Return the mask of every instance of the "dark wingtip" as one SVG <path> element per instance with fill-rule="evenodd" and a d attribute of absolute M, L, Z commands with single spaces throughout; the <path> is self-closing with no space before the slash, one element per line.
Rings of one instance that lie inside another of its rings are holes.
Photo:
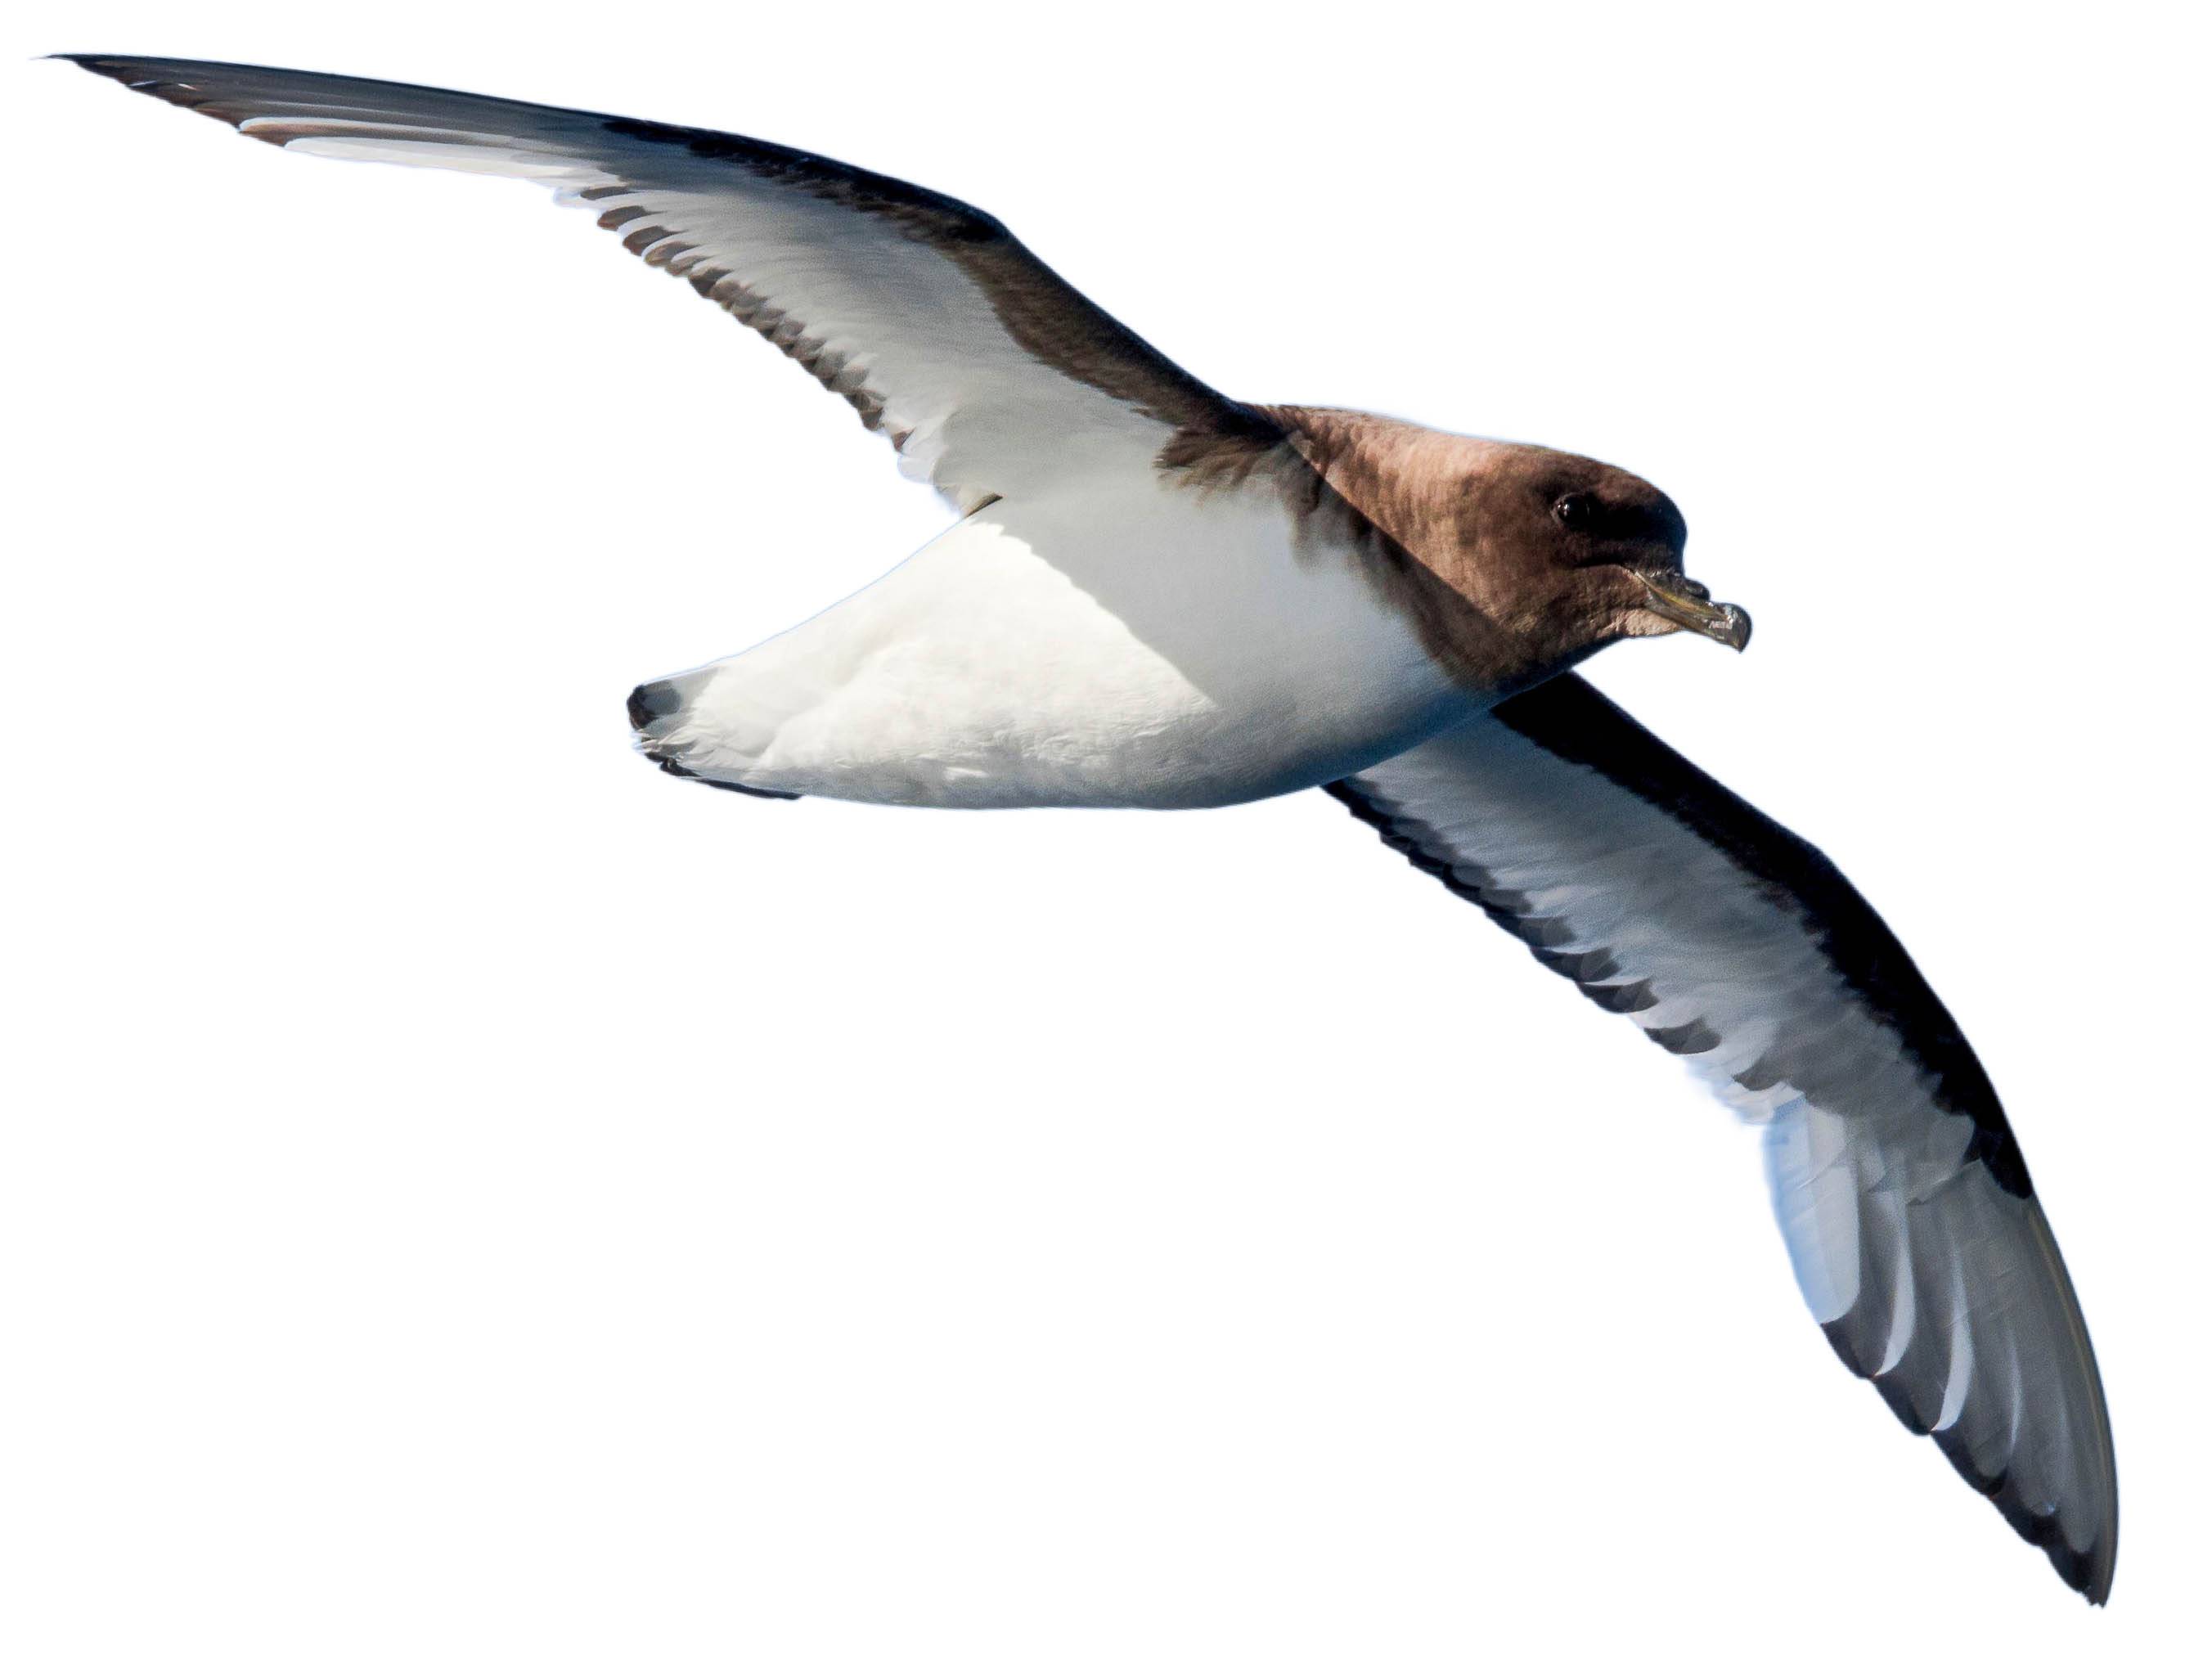
<path fill-rule="evenodd" d="M 2117 1543 L 2109 1530 L 2084 1550 L 2072 1547 L 2055 1516 L 2034 1511 L 2021 1503 L 2006 1468 L 1989 1473 L 1978 1467 L 1964 1437 L 1954 1430 L 1935 1429 L 1915 1408 L 1905 1389 L 1891 1375 L 1878 1372 L 1879 1358 L 1871 1359 L 1859 1348 L 1847 1316 L 1823 1323 L 1820 1328 L 1839 1359 L 1856 1376 L 1870 1381 L 1903 1425 L 1912 1434 L 1932 1437 L 1962 1480 L 1988 1499 L 2021 1538 L 2044 1553 L 2063 1581 L 2094 1605 L 2104 1605 L 2110 1593 Z"/>
<path fill-rule="evenodd" d="M 2022 1504 L 2010 1481 L 2008 1468 L 1986 1474 L 1976 1465 L 1963 1437 L 1953 1431 L 1937 1430 L 1931 1437 L 1965 1481 L 1989 1498 L 1999 1513 L 2023 1540 L 2043 1552 L 2062 1580 L 2094 1606 L 2104 1606 L 2108 1601 L 2116 1565 L 2117 1531 L 2109 1516 L 2100 1534 L 2087 1549 L 2076 1549 L 2067 1539 L 2056 1515 L 2041 1513 Z"/>
<path fill-rule="evenodd" d="M 2102 1607 L 2108 1603 L 2114 1570 L 2113 1553 L 2100 1542 L 2086 1551 L 2075 1549 L 2061 1535 L 2055 1522 L 2046 1517 L 2030 1517 L 2040 1525 L 2035 1529 L 2007 1514 L 2024 1538 L 2041 1547 L 2062 1580 L 2093 1606 Z"/>
<path fill-rule="evenodd" d="M 177 60 L 153 59 L 108 54 L 52 53 L 52 59 L 70 63 L 85 70 L 112 80 L 129 89 L 237 125 L 236 120 L 206 109 L 202 90 L 177 77 L 179 72 L 191 73 L 193 66 Z M 210 64 L 201 68 L 219 70 L 228 66 Z"/>
<path fill-rule="evenodd" d="M 117 55 L 65 52 L 47 54 L 45 61 L 58 61 L 71 64 L 88 71 L 118 79 L 130 72 L 129 66 L 139 60 Z"/>

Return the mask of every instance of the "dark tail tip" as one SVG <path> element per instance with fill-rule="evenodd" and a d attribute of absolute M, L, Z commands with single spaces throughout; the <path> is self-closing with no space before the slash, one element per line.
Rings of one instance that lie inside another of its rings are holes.
<path fill-rule="evenodd" d="M 668 681 L 638 685 L 629 694 L 626 706 L 629 721 L 634 730 L 642 732 L 655 720 L 676 712 L 682 705 L 683 696 Z"/>

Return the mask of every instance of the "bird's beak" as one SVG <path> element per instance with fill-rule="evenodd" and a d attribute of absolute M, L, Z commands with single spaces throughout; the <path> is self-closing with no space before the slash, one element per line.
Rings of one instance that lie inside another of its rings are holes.
<path fill-rule="evenodd" d="M 1740 652 L 1748 644 L 1752 626 L 1748 614 L 1736 605 L 1713 602 L 1704 585 L 1674 572 L 1649 573 L 1633 572 L 1647 590 L 1644 606 L 1682 629 L 1716 640 Z"/>

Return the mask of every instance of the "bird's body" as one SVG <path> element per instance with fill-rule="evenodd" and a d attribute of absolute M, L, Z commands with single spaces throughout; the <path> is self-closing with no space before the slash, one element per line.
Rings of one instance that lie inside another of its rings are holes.
<path fill-rule="evenodd" d="M 391 83 L 183 60 L 87 56 L 82 66 L 286 149 L 534 179 L 592 209 L 631 252 L 689 283 L 847 400 L 962 516 L 944 535 L 861 593 L 746 653 L 635 688 L 629 708 L 644 751 L 671 771 L 750 793 L 940 806 L 1212 806 L 1321 785 L 1602 1008 L 1629 1018 L 1766 1132 L 1773 1201 L 1806 1299 L 1839 1355 L 2093 1601 L 2108 1594 L 2117 1549 L 2117 1483 L 2102 1389 L 2079 1307 L 2006 1115 L 1964 1036 L 1881 919 L 1823 855 L 1698 770 L 1569 671 L 1613 641 L 1684 629 L 1742 647 L 1749 623 L 1683 574 L 1684 520 L 1664 494 L 1619 468 L 1534 447 L 1463 438 L 1369 415 L 1235 402 L 1180 370 L 1055 276 L 986 214 L 913 185 L 750 137 Z"/>
<path fill-rule="evenodd" d="M 1655 573 L 1680 560 L 1680 517 L 1660 492 L 1619 469 L 1537 447 L 1474 440 L 1353 412 L 1285 407 L 1245 409 L 1239 430 L 1200 441 L 1155 433 L 1152 447 L 1103 447 L 1073 479 L 1051 477 L 1016 496 L 987 495 L 955 526 L 884 578 L 798 628 L 727 660 L 637 689 L 629 705 L 646 752 L 674 773 L 757 793 L 924 805 L 1199 807 L 1227 805 L 1331 782 L 1436 734 L 1597 647 L 1540 611 L 1518 616 L 1471 556 L 1491 531 L 1465 504 L 1528 495 L 1540 518 L 1565 493 L 1610 503 Z M 1633 588 L 1625 629 L 1667 629 Z"/>
<path fill-rule="evenodd" d="M 1091 489 L 983 505 L 880 580 L 804 624 L 725 661 L 639 689 L 633 703 L 647 752 L 685 774 L 762 792 L 922 805 L 1198 807 L 1224 805 L 1328 782 L 1405 747 L 1483 706 L 1424 648 L 1416 628 L 1361 574 L 1357 549 L 1300 526 L 1297 507 L 1266 483 L 1213 487 L 1146 470 Z"/>

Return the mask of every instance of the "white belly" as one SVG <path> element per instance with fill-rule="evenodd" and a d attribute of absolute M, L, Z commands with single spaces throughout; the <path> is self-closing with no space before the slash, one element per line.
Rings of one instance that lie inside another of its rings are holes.
<path fill-rule="evenodd" d="M 1202 806 L 1228 804 L 1326 782 L 1370 764 L 1473 712 L 1480 699 L 1449 681 L 1353 562 L 1360 555 L 1334 545 L 1294 546 L 1289 519 L 1273 498 L 1146 483 L 1138 491 L 994 504 L 965 519 L 876 583 L 791 632 L 653 689 L 680 705 L 646 729 L 647 750 L 703 778 L 783 793 L 905 805 Z"/>

